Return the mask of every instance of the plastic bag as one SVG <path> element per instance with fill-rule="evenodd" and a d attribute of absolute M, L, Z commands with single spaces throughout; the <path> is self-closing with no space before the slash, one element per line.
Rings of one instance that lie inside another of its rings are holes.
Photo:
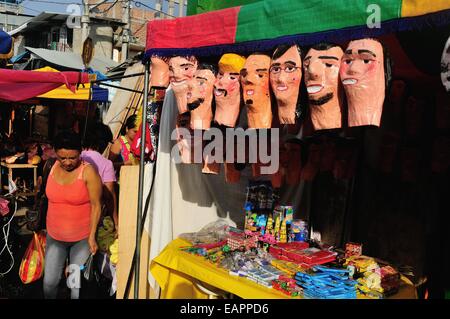
<path fill-rule="evenodd" d="M 19 275 L 23 283 L 26 284 L 33 282 L 41 278 L 44 272 L 44 259 L 45 255 L 46 235 L 47 234 L 43 231 L 36 233 L 34 231 L 33 237 L 22 259 L 21 264 L 19 270 Z"/>
<path fill-rule="evenodd" d="M 100 275 L 97 268 L 95 255 L 91 254 L 88 258 L 84 265 L 82 269 L 82 277 L 80 293 L 80 299 L 89 299 L 98 298 L 100 291 Z"/>
<path fill-rule="evenodd" d="M 207 244 L 217 242 L 224 240 L 227 236 L 229 232 L 230 226 L 225 219 L 219 219 L 210 223 L 203 227 L 200 231 L 193 233 L 184 233 L 179 235 L 179 238 L 184 239 L 190 242 L 194 245 L 203 244 Z"/>

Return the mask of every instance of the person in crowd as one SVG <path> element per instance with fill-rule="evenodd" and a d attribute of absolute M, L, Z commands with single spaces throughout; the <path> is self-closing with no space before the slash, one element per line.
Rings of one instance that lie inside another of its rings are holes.
<path fill-rule="evenodd" d="M 116 139 L 110 149 L 109 155 L 109 159 L 113 162 L 115 169 L 118 170 L 121 165 L 137 165 L 138 161 L 135 157 L 131 151 L 131 146 L 138 130 L 136 123 L 136 115 L 131 115 L 133 116 L 128 117 L 122 130 L 121 135 L 118 139 Z"/>
<path fill-rule="evenodd" d="M 102 216 L 109 216 L 113 218 L 116 231 L 117 231 L 118 227 L 117 198 L 115 190 L 115 185 L 117 181 L 112 161 L 106 158 L 102 155 L 109 143 L 112 142 L 113 138 L 112 132 L 108 126 L 102 123 L 93 123 L 87 130 L 86 136 L 83 141 L 83 150 L 81 154 L 81 159 L 92 165 L 96 169 L 99 174 L 103 184 L 102 201 Z"/>
<path fill-rule="evenodd" d="M 44 297 L 48 299 L 56 299 L 58 285 L 65 266 L 67 257 L 69 257 L 69 265 L 84 265 L 90 255 L 96 253 L 98 248 L 96 241 L 96 232 L 101 212 L 102 183 L 100 177 L 94 167 L 81 159 L 81 141 L 79 135 L 71 131 L 63 131 L 54 138 L 54 147 L 57 159 L 49 174 L 46 186 L 46 195 L 48 199 L 47 224 L 47 233 L 44 278 L 43 283 Z M 71 287 L 71 299 L 79 299 L 80 288 Z"/>

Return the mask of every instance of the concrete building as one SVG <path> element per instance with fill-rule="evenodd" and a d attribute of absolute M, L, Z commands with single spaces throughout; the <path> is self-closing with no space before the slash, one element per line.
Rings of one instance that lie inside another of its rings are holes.
<path fill-rule="evenodd" d="M 16 4 L 16 0 L 5 0 L 0 3 L 0 29 L 6 32 L 8 32 L 14 29 L 23 24 L 33 17 L 32 15 L 23 14 L 23 11 L 20 5 Z"/>
<path fill-rule="evenodd" d="M 81 29 L 77 20 L 67 14 L 46 12 L 40 14 L 32 18 L 25 23 L 8 33 L 15 38 L 15 44 L 14 51 L 15 55 L 23 52 L 26 47 L 49 49 L 51 50 L 71 52 L 81 54 L 83 44 L 81 38 Z M 91 17 L 90 35 L 94 44 L 94 57 L 113 59 L 113 48 L 117 39 L 115 32 L 124 24 L 119 20 L 100 17 Z"/>

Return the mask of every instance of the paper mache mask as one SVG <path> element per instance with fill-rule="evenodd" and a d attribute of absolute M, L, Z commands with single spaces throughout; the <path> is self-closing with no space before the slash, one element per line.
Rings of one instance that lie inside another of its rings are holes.
<path fill-rule="evenodd" d="M 185 57 L 177 56 L 169 59 L 169 77 L 170 83 L 174 93 L 177 104 L 178 109 L 180 114 L 184 113 L 188 111 L 187 104 L 187 92 L 188 88 L 187 83 L 194 75 L 197 68 L 198 63 L 196 58 L 192 56 L 190 57 Z"/>
<path fill-rule="evenodd" d="M 228 53 L 223 55 L 219 61 L 218 66 L 219 70 L 216 79 L 214 93 L 216 105 L 216 110 L 214 120 L 220 125 L 231 127 L 235 126 L 239 115 L 241 98 L 240 93 L 240 81 L 239 74 L 245 63 L 246 59 L 238 54 Z"/>
<path fill-rule="evenodd" d="M 270 101 L 269 79 L 270 57 L 266 55 L 258 53 L 254 53 L 248 57 L 240 74 L 240 79 L 243 90 L 244 103 L 247 108 L 248 127 L 256 129 L 270 128 L 272 122 L 271 99 Z"/>
<path fill-rule="evenodd" d="M 188 81 L 187 102 L 187 107 L 191 113 L 190 124 L 191 129 L 200 129 L 204 130 L 210 128 L 213 115 L 212 111 L 213 89 L 214 91 L 215 74 L 216 70 L 210 65 L 200 65 L 192 79 Z"/>
<path fill-rule="evenodd" d="M 296 45 L 290 46 L 282 45 L 277 47 L 272 56 L 270 71 L 270 83 L 276 99 L 278 108 L 278 115 L 280 124 L 295 124 L 296 116 L 296 111 L 302 75 L 302 65 L 300 48 Z"/>
<path fill-rule="evenodd" d="M 167 87 L 169 84 L 169 66 L 167 63 L 168 59 L 160 57 L 154 55 L 151 57 L 150 72 L 150 81 L 149 83 L 150 87 Z"/>
<path fill-rule="evenodd" d="M 447 92 L 450 92 L 450 36 L 447 41 L 442 55 L 441 64 L 441 80 Z"/>
<path fill-rule="evenodd" d="M 343 51 L 339 46 L 330 44 L 323 43 L 313 47 L 308 52 L 304 60 L 304 64 L 305 82 L 307 87 L 311 118 L 315 130 L 342 128 L 342 107 L 343 96 L 342 87 L 339 78 L 339 72 Z"/>
<path fill-rule="evenodd" d="M 349 127 L 370 125 L 379 126 L 380 124 L 385 93 L 386 85 L 385 79 L 384 56 L 382 44 L 376 40 L 372 39 L 361 39 L 350 42 L 343 56 L 340 69 L 340 77 L 347 97 L 348 107 L 348 123 Z"/>

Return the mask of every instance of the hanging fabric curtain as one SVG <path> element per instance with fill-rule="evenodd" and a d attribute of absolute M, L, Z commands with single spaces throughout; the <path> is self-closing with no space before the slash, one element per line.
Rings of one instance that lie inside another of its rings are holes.
<path fill-rule="evenodd" d="M 89 83 L 89 76 L 87 73 L 73 72 L 51 72 L 29 71 L 10 70 L 6 69 L 0 69 L 0 100 L 9 101 L 21 101 L 29 99 L 53 90 L 63 85 L 75 94 L 77 85 Z"/>
<path fill-rule="evenodd" d="M 446 0 L 425 1 L 417 0 L 380 0 L 374 5 L 372 0 L 353 1 L 350 6 L 348 0 L 313 0 L 309 1 L 287 0 L 266 0 L 249 4 L 181 18 L 149 21 L 147 25 L 146 59 L 153 54 L 164 56 L 193 54 L 199 56 L 220 55 L 227 52 L 245 53 L 269 50 L 279 44 L 297 42 L 307 45 L 323 41 L 342 42 L 361 37 L 378 37 L 385 34 L 448 25 L 450 20 L 450 2 Z"/>

